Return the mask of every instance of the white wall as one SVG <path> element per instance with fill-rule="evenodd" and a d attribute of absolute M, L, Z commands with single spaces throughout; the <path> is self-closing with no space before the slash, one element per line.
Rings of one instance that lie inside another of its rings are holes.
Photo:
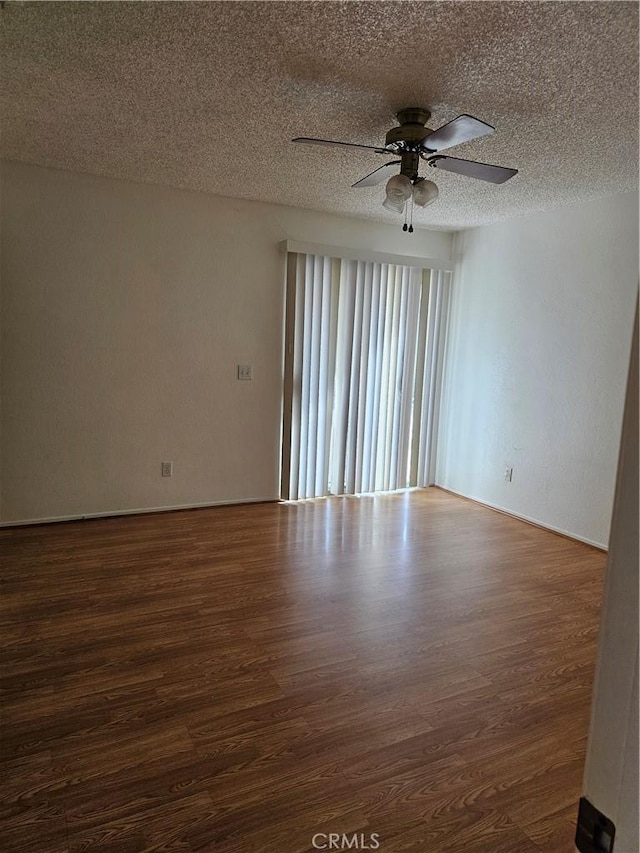
<path fill-rule="evenodd" d="M 635 301 L 638 288 L 638 194 L 625 195 L 467 231 L 457 237 L 455 253 L 459 263 L 454 283 L 444 401 L 436 482 L 446 488 L 605 547 L 608 541 Z M 504 466 L 514 466 L 512 483 L 504 482 Z"/>
<path fill-rule="evenodd" d="M 639 504 L 638 493 L 638 328 L 636 315 L 635 335 L 628 384 L 611 535 L 593 700 L 591 723 L 585 768 L 584 793 L 590 802 L 614 822 L 616 829 L 614 848 L 617 853 L 636 853 L 640 848 L 638 817 L 639 784 L 638 779 L 638 521 Z"/>
<path fill-rule="evenodd" d="M 278 496 L 284 261 L 277 244 L 284 238 L 426 257 L 450 257 L 451 235 L 420 230 L 411 235 L 386 225 L 148 185 L 130 183 L 6 162 L 2 168 L 2 315 L 1 343 L 2 397 L 2 521 L 51 518 L 134 509 L 270 498 Z M 253 382 L 236 381 L 238 362 L 254 364 Z M 174 461 L 174 477 L 160 478 L 160 461 Z"/>

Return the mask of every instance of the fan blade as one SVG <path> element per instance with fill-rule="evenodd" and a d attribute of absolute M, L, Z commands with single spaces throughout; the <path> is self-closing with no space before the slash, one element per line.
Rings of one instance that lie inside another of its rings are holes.
<path fill-rule="evenodd" d="M 518 173 L 519 170 L 472 161 L 444 156 L 438 156 L 429 159 L 428 162 L 430 166 L 458 174 L 482 180 L 497 184 L 503 183 Z"/>
<path fill-rule="evenodd" d="M 292 139 L 292 142 L 334 147 L 332 146 L 355 148 L 375 151 L 379 153 L 389 154 L 388 149 L 373 146 L 344 142 L 313 138 L 299 137 Z"/>
<path fill-rule="evenodd" d="M 379 167 L 363 178 L 352 185 L 352 188 L 359 187 L 367 187 L 377 185 L 389 177 L 393 174 L 397 173 L 397 166 L 401 164 L 402 160 L 396 160 Z"/>
<path fill-rule="evenodd" d="M 467 114 L 463 114 L 438 129 L 424 139 L 421 144 L 425 150 L 435 152 L 493 133 L 495 128 Z"/>

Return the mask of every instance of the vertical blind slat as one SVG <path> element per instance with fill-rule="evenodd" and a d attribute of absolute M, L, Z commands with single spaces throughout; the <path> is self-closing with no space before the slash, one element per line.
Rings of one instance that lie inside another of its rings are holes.
<path fill-rule="evenodd" d="M 395 419 L 395 402 L 397 398 L 396 375 L 398 332 L 400 297 L 399 269 L 394 265 L 391 270 L 391 297 L 388 304 L 389 327 L 387 355 L 384 372 L 385 392 L 383 402 L 385 421 L 385 431 L 383 435 L 383 445 L 384 465 L 382 479 L 382 489 L 386 491 L 392 488 L 392 468 L 393 442 Z"/>
<path fill-rule="evenodd" d="M 359 371 L 361 347 L 362 329 L 361 321 L 364 295 L 364 264 L 356 261 L 355 280 L 355 292 L 354 325 L 350 365 L 350 390 L 348 408 L 346 439 L 345 468 L 345 482 L 344 491 L 348 494 L 355 493 L 357 427 L 358 410 L 360 396 L 359 381 Z"/>
<path fill-rule="evenodd" d="M 372 318 L 372 299 L 373 263 L 362 263 L 363 301 L 361 315 L 361 343 L 359 365 L 358 390 L 358 410 L 356 422 L 355 453 L 355 469 L 354 492 L 359 493 L 365 491 L 363 487 L 363 475 L 367 410 L 370 406 L 369 395 L 369 363 L 370 341 Z"/>
<path fill-rule="evenodd" d="M 301 408 L 302 402 L 302 372 L 303 350 L 303 337 L 301 330 L 304 320 L 304 281 L 305 259 L 303 255 L 297 254 L 296 259 L 295 311 L 293 348 L 292 413 L 289 489 L 289 496 L 293 501 L 299 497 L 300 443 L 300 438 L 302 414 Z"/>
<path fill-rule="evenodd" d="M 411 269 L 407 277 L 406 288 L 406 312 L 404 334 L 404 352 L 402 370 L 403 391 L 400 403 L 399 438 L 397 488 L 402 488 L 410 485 L 409 477 L 410 451 L 410 445 L 412 434 L 412 418 L 415 390 L 417 336 L 419 317 L 420 278 L 415 276 L 420 271 Z"/>
<path fill-rule="evenodd" d="M 416 372 L 414 385 L 415 393 L 413 412 L 411 451 L 410 485 L 418 487 L 420 478 L 420 455 L 422 416 L 422 408 L 424 384 L 424 376 L 426 368 L 426 334 L 428 315 L 429 283 L 430 276 L 423 271 L 421 275 L 419 313 L 417 337 L 416 366 Z"/>
<path fill-rule="evenodd" d="M 318 343 L 318 374 L 317 407 L 316 455 L 315 477 L 313 487 L 314 496 L 325 494 L 326 489 L 325 483 L 327 479 L 326 464 L 327 401 L 328 397 L 328 364 L 330 352 L 329 348 L 331 287 L 330 268 L 330 258 L 322 258 L 322 262 L 320 274 L 320 297 Z"/>
<path fill-rule="evenodd" d="M 305 256 L 305 275 L 303 285 L 302 370 L 300 432 L 300 459 L 298 477 L 298 494 L 306 498 L 308 438 L 310 413 L 310 384 L 311 380 L 312 308 L 313 273 L 314 260 L 313 256 Z"/>
<path fill-rule="evenodd" d="M 425 364 L 422 395 L 421 432 L 420 440 L 418 485 L 425 482 L 428 478 L 429 461 L 431 440 L 430 417 L 431 392 L 433 381 L 432 373 L 434 342 L 434 330 L 436 297 L 438 285 L 436 274 L 432 270 L 430 279 L 429 300 L 425 350 Z"/>
<path fill-rule="evenodd" d="M 350 393 L 351 361 L 355 307 L 355 277 L 356 269 L 355 262 L 348 261 L 341 266 L 338 308 L 338 340 L 341 344 L 337 346 L 335 380 L 334 427 L 332 432 L 331 453 L 331 476 L 332 484 L 331 493 L 343 495 L 345 487 L 345 468 L 348 414 Z"/>
<path fill-rule="evenodd" d="M 322 280 L 321 275 L 322 257 L 314 257 L 311 278 L 309 285 L 310 324 L 309 329 L 309 374 L 307 444 L 305 482 L 305 493 L 313 495 L 315 488 L 315 478 L 317 454 L 318 412 L 320 345 L 321 299 Z"/>
<path fill-rule="evenodd" d="M 368 359 L 366 375 L 366 407 L 364 411 L 361 487 L 363 492 L 369 492 L 373 490 L 372 479 L 372 472 L 374 465 L 375 457 L 372 451 L 374 427 L 377 421 L 375 405 L 376 399 L 378 348 L 378 330 L 380 323 L 380 308 L 379 301 L 381 270 L 381 264 L 371 264 L 371 276 L 370 321 L 368 325 Z"/>
<path fill-rule="evenodd" d="M 395 339 L 395 352 L 392 365 L 393 371 L 394 394 L 393 407 L 393 425 L 391 437 L 391 451 L 388 489 L 394 490 L 398 488 L 401 441 L 401 421 L 403 393 L 405 342 L 405 330 L 407 311 L 408 283 L 408 268 L 398 266 L 399 288 L 398 312 L 396 316 Z"/>
<path fill-rule="evenodd" d="M 378 444 L 378 438 L 380 434 L 380 406 L 382 386 L 383 356 L 385 328 L 386 324 L 386 307 L 388 276 L 388 266 L 384 264 L 379 266 L 379 287 L 377 297 L 377 307 L 378 321 L 375 338 L 375 377 L 372 408 L 371 429 L 369 490 L 374 492 L 377 488 L 380 469 L 380 458 Z"/>

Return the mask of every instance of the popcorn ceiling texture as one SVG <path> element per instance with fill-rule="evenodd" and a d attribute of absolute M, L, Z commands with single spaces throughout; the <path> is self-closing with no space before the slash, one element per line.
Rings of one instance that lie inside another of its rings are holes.
<path fill-rule="evenodd" d="M 3 157 L 20 161 L 396 223 L 401 219 L 382 208 L 383 186 L 351 190 L 349 185 L 388 160 L 381 154 L 291 144 L 291 137 L 302 135 L 381 145 L 398 109 L 418 105 L 432 109 L 431 129 L 466 111 L 495 126 L 496 134 L 446 151 L 454 156 L 518 168 L 521 173 L 501 187 L 421 166 L 421 171 L 438 184 L 441 198 L 431 207 L 415 212 L 413 224 L 428 228 L 459 229 L 627 191 L 638 186 L 638 6 L 631 2 L 311 2 L 9 3 L 0 13 L 2 31 Z"/>

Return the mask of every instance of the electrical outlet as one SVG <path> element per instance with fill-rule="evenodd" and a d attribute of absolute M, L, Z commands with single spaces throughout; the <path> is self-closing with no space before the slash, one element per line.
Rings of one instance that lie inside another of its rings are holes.
<path fill-rule="evenodd" d="M 506 466 L 504 470 L 504 480 L 507 482 L 512 482 L 513 472 L 513 468 L 509 466 Z"/>
<path fill-rule="evenodd" d="M 252 365 L 245 365 L 237 364 L 237 376 L 238 380 L 252 380 Z"/>
<path fill-rule="evenodd" d="M 161 477 L 171 477 L 173 472 L 173 463 L 170 461 L 165 461 L 161 463 Z"/>

